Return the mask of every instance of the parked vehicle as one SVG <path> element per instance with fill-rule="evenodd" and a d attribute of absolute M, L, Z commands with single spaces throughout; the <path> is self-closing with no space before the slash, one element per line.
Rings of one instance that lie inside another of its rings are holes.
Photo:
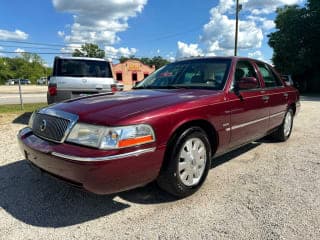
<path fill-rule="evenodd" d="M 56 57 L 54 61 L 53 72 L 52 76 L 50 76 L 50 81 L 48 85 L 47 102 L 49 104 L 58 102 L 87 95 L 102 93 L 110 93 L 117 90 L 115 82 L 112 75 L 111 64 L 107 61 L 103 59 L 78 57 Z"/>
<path fill-rule="evenodd" d="M 293 120 L 300 107 L 298 91 L 294 87 L 285 85 L 280 77 L 270 65 L 257 60 L 238 57 L 211 57 L 182 60 L 167 65 L 154 72 L 131 91 L 85 97 L 46 107 L 34 112 L 30 119 L 29 126 L 21 130 L 18 135 L 20 146 L 29 163 L 45 172 L 88 191 L 100 194 L 113 193 L 144 185 L 156 179 L 161 188 L 178 197 L 185 197 L 197 191 L 206 179 L 213 158 L 268 135 L 279 141 L 286 141 L 291 135 Z"/>
<path fill-rule="evenodd" d="M 14 85 L 15 83 L 15 79 L 8 79 L 5 83 L 5 85 Z"/>
<path fill-rule="evenodd" d="M 20 79 L 20 83 L 22 85 L 27 85 L 31 84 L 31 81 L 28 79 Z M 17 83 L 18 85 L 19 83 L 19 82 Z M 18 81 L 19 81 L 19 80 L 18 79 Z"/>
<path fill-rule="evenodd" d="M 118 91 L 123 91 L 124 89 L 124 84 L 118 81 L 116 81 L 117 92 Z"/>
<path fill-rule="evenodd" d="M 37 84 L 40 85 L 46 85 L 48 80 L 47 77 L 42 77 L 38 79 L 37 80 Z"/>

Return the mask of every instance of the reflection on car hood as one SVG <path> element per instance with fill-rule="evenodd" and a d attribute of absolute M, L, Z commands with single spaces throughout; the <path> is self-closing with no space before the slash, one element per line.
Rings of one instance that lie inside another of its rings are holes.
<path fill-rule="evenodd" d="M 175 90 L 137 90 L 125 92 L 119 92 L 113 95 L 109 94 L 95 95 L 65 102 L 50 106 L 52 108 L 72 113 L 79 115 L 79 120 L 85 122 L 91 122 L 91 123 L 112 125 L 131 116 L 135 116 L 138 114 L 143 113 L 175 105 L 181 104 L 206 98 L 210 96 L 218 95 L 222 91 L 185 89 L 179 89 Z"/>

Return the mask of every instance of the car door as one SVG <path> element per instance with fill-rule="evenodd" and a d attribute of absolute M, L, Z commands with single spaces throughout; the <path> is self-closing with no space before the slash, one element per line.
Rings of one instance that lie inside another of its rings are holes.
<path fill-rule="evenodd" d="M 269 98 L 269 106 L 268 106 L 270 118 L 268 128 L 270 130 L 280 125 L 282 122 L 287 109 L 288 94 L 281 80 L 270 66 L 264 63 L 260 62 L 255 62 L 258 68 L 262 78 L 264 87 L 263 89 L 265 93 Z"/>
<path fill-rule="evenodd" d="M 269 119 L 269 112 L 267 111 L 268 101 L 263 94 L 263 92 L 257 71 L 250 61 L 246 60 L 242 60 L 237 62 L 234 73 L 233 85 L 233 89 L 227 94 L 229 103 L 230 119 L 230 125 L 227 131 L 230 131 L 230 142 L 229 147 L 233 148 L 253 140 L 264 135 L 265 134 Z M 258 79 L 258 85 L 251 89 L 242 89 L 234 90 L 238 80 L 244 77 L 250 77 Z"/>

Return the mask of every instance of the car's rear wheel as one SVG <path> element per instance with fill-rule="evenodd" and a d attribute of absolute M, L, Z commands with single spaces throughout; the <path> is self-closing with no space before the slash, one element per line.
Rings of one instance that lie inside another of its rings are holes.
<path fill-rule="evenodd" d="M 211 164 L 211 147 L 206 133 L 200 127 L 191 127 L 184 131 L 174 140 L 168 148 L 167 156 L 168 164 L 166 168 L 162 170 L 157 180 L 159 186 L 166 191 L 175 196 L 180 197 L 185 197 L 191 195 L 200 188 L 206 177 Z"/>
<path fill-rule="evenodd" d="M 294 114 L 292 108 L 289 108 L 285 115 L 284 119 L 282 123 L 278 129 L 271 135 L 272 138 L 278 141 L 285 141 L 290 137 L 292 130 L 293 124 L 293 120 Z"/>

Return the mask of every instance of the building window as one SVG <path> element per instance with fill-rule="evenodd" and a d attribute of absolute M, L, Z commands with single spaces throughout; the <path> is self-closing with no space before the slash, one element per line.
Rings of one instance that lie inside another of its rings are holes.
<path fill-rule="evenodd" d="M 137 81 L 137 73 L 132 73 L 132 81 Z"/>
<path fill-rule="evenodd" d="M 148 73 L 144 73 L 144 78 L 148 77 L 150 75 Z"/>
<path fill-rule="evenodd" d="M 116 80 L 121 81 L 123 80 L 122 75 L 122 73 L 116 73 Z"/>

